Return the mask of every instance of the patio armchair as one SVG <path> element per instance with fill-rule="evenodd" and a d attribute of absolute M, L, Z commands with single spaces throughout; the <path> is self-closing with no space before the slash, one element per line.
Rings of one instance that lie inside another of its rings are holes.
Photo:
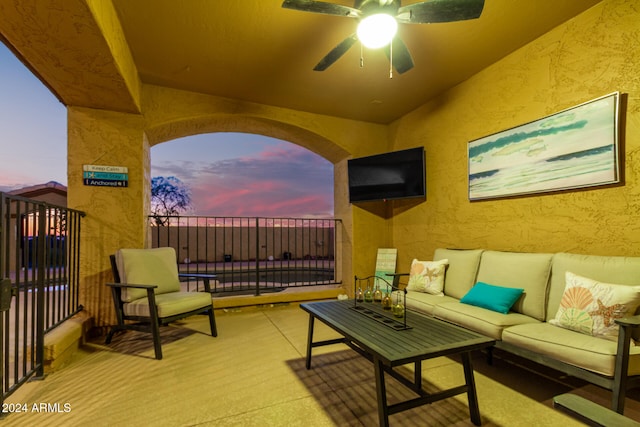
<path fill-rule="evenodd" d="M 156 360 L 162 359 L 162 351 L 160 339 L 159 328 L 172 322 L 196 314 L 208 314 L 212 337 L 217 337 L 217 331 L 209 281 L 216 276 L 211 274 L 178 274 L 176 252 L 171 247 L 149 249 L 120 249 L 115 254 L 110 256 L 112 270 L 115 283 L 106 283 L 111 288 L 118 324 L 112 327 L 106 338 L 106 344 L 110 344 L 113 336 L 118 331 L 133 330 L 152 333 Z M 190 277 L 199 279 L 204 281 L 205 292 L 186 292 L 181 290 L 180 277 Z"/>

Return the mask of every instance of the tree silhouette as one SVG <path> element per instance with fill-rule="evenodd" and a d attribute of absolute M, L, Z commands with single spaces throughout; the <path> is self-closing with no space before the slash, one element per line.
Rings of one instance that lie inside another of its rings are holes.
<path fill-rule="evenodd" d="M 151 215 L 156 226 L 165 226 L 169 224 L 169 217 L 178 215 L 183 212 L 188 211 L 191 207 L 191 192 L 187 185 L 177 178 L 173 176 L 167 177 L 156 177 L 152 178 L 151 187 Z"/>

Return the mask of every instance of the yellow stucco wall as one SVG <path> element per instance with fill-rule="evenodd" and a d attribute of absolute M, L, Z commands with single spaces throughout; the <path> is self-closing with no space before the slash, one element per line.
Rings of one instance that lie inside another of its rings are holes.
<path fill-rule="evenodd" d="M 638 48 L 640 13 L 634 0 L 606 0 L 387 127 L 152 86 L 140 86 L 142 116 L 69 107 L 69 206 L 88 213 L 83 223 L 82 302 L 100 325 L 113 323 L 111 303 L 104 284 L 111 279 L 107 255 L 121 247 L 144 247 L 147 243 L 144 222 L 149 196 L 149 147 L 178 137 L 210 132 L 251 132 L 279 138 L 305 147 L 334 162 L 335 216 L 343 220 L 341 274 L 349 291 L 353 275 L 372 274 L 377 247 L 398 247 L 399 253 L 398 271 L 406 271 L 412 257 L 430 259 L 436 247 L 480 247 L 504 250 L 556 252 L 560 251 L 620 255 L 639 255 L 640 227 L 637 223 L 640 207 L 637 152 L 640 145 L 639 58 Z M 471 140 L 530 121 L 616 90 L 628 93 L 624 136 L 625 186 L 470 203 L 467 194 L 467 143 Z M 348 205 L 346 159 L 353 157 L 424 145 L 427 159 L 427 201 L 403 201 L 356 206 Z M 103 164 L 129 167 L 129 188 L 119 189 L 82 186 L 82 164 Z"/>
<path fill-rule="evenodd" d="M 81 273 L 80 300 L 89 314 L 95 317 L 98 326 L 113 323 L 115 317 L 109 289 L 105 284 L 113 280 L 108 257 L 119 247 L 145 247 L 147 225 L 146 214 L 149 210 L 150 174 L 149 146 L 143 130 L 143 119 L 136 115 L 73 107 L 69 107 L 68 115 L 68 206 L 85 212 L 86 216 L 82 220 L 80 269 Z M 129 171 L 129 187 L 123 188 L 84 186 L 82 165 L 127 166 Z"/>
<path fill-rule="evenodd" d="M 336 184 L 335 217 L 343 220 L 340 251 L 337 255 L 340 276 L 350 281 L 353 276 L 353 256 L 351 248 L 355 242 L 363 241 L 374 248 L 387 245 L 389 234 L 373 233 L 367 224 L 386 225 L 375 217 L 370 221 L 366 218 L 353 220 L 346 189 L 346 161 L 348 157 L 382 152 L 390 150 L 386 126 L 336 118 L 147 85 L 142 87 L 142 115 L 111 112 L 73 107 L 69 108 L 69 154 L 68 158 L 69 206 L 84 211 L 81 269 L 84 273 L 81 285 L 81 300 L 87 311 L 95 317 L 97 326 L 114 324 L 114 317 L 108 288 L 104 284 L 112 280 L 108 256 L 121 247 L 144 247 L 149 245 L 145 216 L 149 212 L 148 205 L 150 197 L 150 147 L 175 138 L 209 132 L 247 132 L 276 137 L 305 147 L 335 163 L 334 180 Z M 82 180 L 82 166 L 87 164 L 98 165 L 125 166 L 129 168 L 129 186 L 125 188 L 91 187 L 84 186 Z M 374 258 L 369 258 L 367 274 L 374 268 Z M 225 149 L 211 145 L 210 150 Z M 352 229 L 352 223 L 364 225 Z M 355 218 L 362 216 L 362 212 L 355 212 Z"/>
<path fill-rule="evenodd" d="M 399 270 L 407 270 L 412 258 L 430 259 L 436 247 L 485 248 L 501 250 L 549 252 L 566 251 L 591 254 L 640 255 L 640 94 L 640 48 L 640 12 L 635 1 L 607 0 L 555 29 L 393 124 L 394 149 L 423 145 L 426 149 L 427 175 L 427 201 L 407 210 L 396 206 L 389 222 L 394 246 L 399 249 Z M 627 94 L 626 115 L 623 107 L 623 155 L 625 182 L 623 186 L 498 200 L 469 202 L 468 197 L 467 172 L 467 145 L 469 141 L 534 120 L 615 91 Z"/>

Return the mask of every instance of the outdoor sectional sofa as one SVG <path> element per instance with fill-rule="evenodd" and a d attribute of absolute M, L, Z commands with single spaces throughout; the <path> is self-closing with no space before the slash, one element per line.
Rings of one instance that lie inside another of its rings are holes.
<path fill-rule="evenodd" d="M 567 272 L 607 284 L 627 285 L 622 290 L 640 293 L 634 285 L 640 285 L 640 257 L 621 257 L 584 255 L 565 253 L 523 253 L 480 250 L 436 249 L 433 260 L 448 260 L 445 268 L 443 296 L 409 290 L 406 297 L 407 307 L 484 334 L 497 340 L 494 346 L 582 379 L 612 391 L 612 409 L 623 414 L 626 389 L 640 386 L 640 345 L 635 347 L 631 338 L 640 323 L 640 319 L 630 316 L 610 322 L 617 333 L 620 324 L 618 337 L 603 337 L 558 326 L 553 324 L 561 304 L 566 305 L 564 300 Z M 519 288 L 525 290 L 506 314 L 460 301 L 479 282 L 503 288 Z"/>

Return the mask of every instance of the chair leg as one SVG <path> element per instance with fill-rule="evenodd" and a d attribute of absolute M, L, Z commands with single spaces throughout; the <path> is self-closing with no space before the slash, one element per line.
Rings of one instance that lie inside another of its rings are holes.
<path fill-rule="evenodd" d="M 155 359 L 160 360 L 163 358 L 161 346 L 159 327 L 159 323 L 157 317 L 151 320 L 151 330 L 153 337 L 154 348 L 155 354 Z"/>
<path fill-rule="evenodd" d="M 105 342 L 107 345 L 111 343 L 113 336 L 118 329 L 118 328 L 114 326 L 113 328 L 112 326 L 106 337 Z"/>
<path fill-rule="evenodd" d="M 153 288 L 148 288 L 147 293 L 148 303 L 150 319 L 150 326 L 154 344 L 155 357 L 158 361 L 162 359 L 162 352 L 160 338 L 158 313 L 156 304 L 155 299 L 155 294 Z"/>
<path fill-rule="evenodd" d="M 211 307 L 208 312 L 210 325 L 211 330 L 211 334 L 213 337 L 217 337 L 217 327 L 215 319 L 214 309 L 215 308 Z"/>

